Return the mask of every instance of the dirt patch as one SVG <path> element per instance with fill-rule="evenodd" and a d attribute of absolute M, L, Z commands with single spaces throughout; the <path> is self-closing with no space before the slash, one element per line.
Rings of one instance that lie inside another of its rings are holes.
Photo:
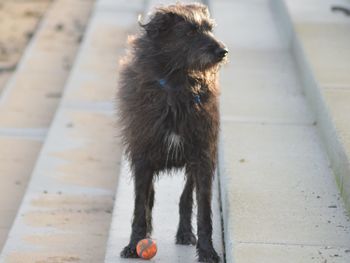
<path fill-rule="evenodd" d="M 39 22 L 52 0 L 0 0 L 0 76 L 0 90 L 1 90 L 15 68 L 28 42 L 34 34 Z"/>

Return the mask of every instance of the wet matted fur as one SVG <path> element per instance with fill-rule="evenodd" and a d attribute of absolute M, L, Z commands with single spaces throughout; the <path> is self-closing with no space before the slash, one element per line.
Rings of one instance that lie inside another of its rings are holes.
<path fill-rule="evenodd" d="M 160 171 L 185 167 L 187 181 L 180 200 L 180 219 L 175 243 L 185 245 L 196 244 L 199 261 L 219 263 L 220 259 L 213 247 L 212 240 L 211 202 L 212 192 L 212 184 L 217 158 L 217 144 L 219 128 L 219 119 L 217 73 L 220 65 L 225 59 L 227 51 L 224 45 L 212 35 L 213 24 L 206 6 L 199 4 L 178 4 L 156 8 L 148 23 L 141 25 L 141 31 L 130 43 L 130 52 L 122 62 L 117 104 L 122 128 L 122 136 L 127 155 L 131 162 L 135 188 L 135 204 L 130 242 L 121 253 L 121 257 L 137 257 L 135 248 L 138 241 L 150 235 L 152 231 L 152 211 L 154 200 L 154 191 L 153 184 L 154 178 Z M 192 229 L 191 222 L 194 188 L 196 192 L 198 208 L 197 218 L 198 226 L 198 243 Z"/>

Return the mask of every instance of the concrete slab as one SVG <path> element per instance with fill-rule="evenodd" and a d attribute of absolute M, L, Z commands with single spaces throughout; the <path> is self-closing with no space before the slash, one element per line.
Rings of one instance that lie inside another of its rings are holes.
<path fill-rule="evenodd" d="M 327 23 L 309 24 L 296 22 L 295 26 L 297 35 L 301 40 L 306 55 L 311 64 L 313 71 L 318 82 L 322 86 L 346 87 L 350 89 L 350 76 L 349 72 L 350 64 L 350 36 L 349 32 L 350 22 L 346 23 Z"/>
<path fill-rule="evenodd" d="M 0 245 L 4 243 L 12 223 L 15 217 L 20 204 L 30 175 L 33 169 L 36 157 L 40 150 L 42 142 L 43 141 L 30 139 L 2 137 L 0 137 L 0 179 L 1 183 L 0 188 Z"/>
<path fill-rule="evenodd" d="M 72 46 L 62 51 L 60 50 L 55 52 L 51 51 L 44 50 L 39 48 L 30 52 L 25 58 L 25 64 L 31 65 L 31 67 L 27 66 L 22 66 L 24 73 L 29 74 L 42 74 L 44 73 L 53 75 L 55 74 L 60 75 L 69 73 L 69 72 L 73 58 L 69 58 L 69 54 L 75 46 Z M 75 47 L 75 51 L 77 51 L 77 44 Z M 51 65 L 50 67 L 47 65 Z"/>
<path fill-rule="evenodd" d="M 68 75 L 71 62 L 74 58 L 79 44 L 77 40 L 83 34 L 86 22 L 89 16 L 93 0 L 81 0 L 72 2 L 65 0 L 59 0 L 52 3 L 35 34 L 31 40 L 15 72 L 7 83 L 1 94 L 0 103 L 0 150 L 1 154 L 0 163 L 0 177 L 1 181 L 0 192 L 0 208 L 2 231 L 7 234 L 1 235 L 0 242 L 2 246 L 13 221 L 22 198 L 48 128 L 56 109 L 61 96 L 61 92 Z M 62 13 L 65 15 L 57 15 Z"/>
<path fill-rule="evenodd" d="M 89 57 L 91 49 L 89 44 L 99 42 L 92 39 L 100 35 L 94 31 L 104 29 L 103 24 L 109 31 L 112 22 L 121 29 L 117 13 L 106 10 L 96 9 L 85 38 L 82 44 L 77 60 L 66 87 L 63 98 L 33 172 L 32 177 L 7 241 L 0 257 L 0 262 L 37 262 L 66 261 L 101 262 L 104 257 L 113 204 L 114 193 L 121 150 L 116 134 L 114 111 L 112 107 L 95 107 L 96 102 L 111 105 L 113 98 L 109 97 L 113 92 L 112 74 L 109 70 L 116 64 L 112 58 L 104 61 L 107 66 L 98 67 L 93 70 L 87 68 L 83 60 Z M 91 94 L 105 93 L 90 103 L 83 103 L 86 99 L 85 89 L 72 91 L 74 86 L 79 85 L 79 76 L 100 80 L 99 84 L 90 89 Z M 96 51 L 108 48 L 110 57 L 117 59 L 120 47 L 115 41 L 116 46 L 107 41 L 104 47 L 100 41 L 98 48 L 94 47 Z M 129 31 L 134 24 L 121 23 L 124 31 Z M 137 13 L 129 12 L 129 16 L 136 19 Z M 99 79 L 107 74 L 111 74 L 111 78 Z M 74 94 L 74 100 L 70 100 L 67 94 Z M 96 60 L 96 53 L 91 53 L 92 57 Z M 94 62 L 91 57 L 88 61 Z"/>
<path fill-rule="evenodd" d="M 223 150 L 223 154 L 226 161 L 219 169 L 224 169 L 225 181 L 229 203 L 229 216 L 232 221 L 232 235 L 237 242 L 280 244 L 292 244 L 326 246 L 350 247 L 350 224 L 326 157 L 323 151 L 316 129 L 312 127 L 277 125 L 244 124 L 224 121 L 222 138 L 227 146 Z"/>
<path fill-rule="evenodd" d="M 0 211 L 1 215 L 0 222 L 0 228 L 7 237 L 8 231 L 9 227 L 10 228 L 17 211 L 18 210 L 12 209 L 12 210 L 10 209 L 6 210 L 4 209 Z"/>
<path fill-rule="evenodd" d="M 340 12 L 330 12 L 331 6 L 348 6 L 348 1 L 341 0 L 333 1 L 323 1 L 316 5 L 312 6 L 313 0 L 310 0 L 306 3 L 299 1 L 285 1 L 287 7 L 282 5 L 281 9 L 288 10 L 290 14 L 290 19 L 285 20 L 285 28 L 294 29 L 293 37 L 291 43 L 291 47 L 297 59 L 303 78 L 303 84 L 309 101 L 315 113 L 319 126 L 320 131 L 325 143 L 326 149 L 330 159 L 335 176 L 348 209 L 350 206 L 350 190 L 349 186 L 345 187 L 344 182 L 350 180 L 349 177 L 350 170 L 349 151 L 346 137 L 349 132 L 347 127 L 344 123 L 345 113 L 340 110 L 347 103 L 344 99 L 348 97 L 344 92 L 344 98 L 340 98 L 341 90 L 337 96 L 338 89 L 345 90 L 349 90 L 350 82 L 348 71 L 349 66 L 348 62 L 350 57 L 348 30 L 350 23 L 349 18 Z M 339 106 L 335 99 L 336 97 L 340 100 Z M 330 92 L 329 89 L 334 89 L 334 92 Z"/>
<path fill-rule="evenodd" d="M 325 0 L 321 1 L 315 0 L 284 0 L 288 6 L 288 8 L 296 21 L 304 23 L 312 23 L 316 24 L 331 23 L 349 23 L 348 18 L 346 15 L 340 12 L 336 12 L 332 11 L 332 6 L 342 6 L 347 7 L 350 1 L 344 0 Z"/>
<path fill-rule="evenodd" d="M 53 18 L 46 22 L 44 31 L 40 40 L 34 43 L 34 48 L 50 52 L 64 51 L 74 47 L 76 44 L 80 44 L 84 32 L 86 21 L 90 14 L 92 5 L 94 5 L 95 0 L 79 0 L 75 1 L 66 0 L 56 1 L 52 4 L 62 12 L 56 12 L 52 11 L 49 15 Z"/>
<path fill-rule="evenodd" d="M 4 88 L 6 84 L 12 74 L 12 72 L 8 72 L 4 71 L 6 72 L 1 72 L 0 77 L 0 92 L 2 92 L 3 86 Z"/>
<path fill-rule="evenodd" d="M 213 10 L 220 14 L 221 24 L 230 25 L 230 32 L 217 30 L 218 37 L 231 42 L 231 65 L 224 69 L 222 81 L 222 133 L 219 156 L 219 172 L 222 190 L 222 201 L 227 262 L 315 262 L 347 262 L 348 258 L 350 223 L 333 176 L 331 168 L 315 126 L 313 114 L 303 93 L 299 65 L 294 63 L 294 54 L 288 50 L 289 42 L 282 37 L 291 37 L 278 28 L 278 24 L 283 24 L 282 17 L 274 14 L 275 10 L 269 1 L 234 2 L 216 1 L 212 3 Z M 247 19 L 251 5 L 259 5 L 257 18 Z M 241 9 L 246 11 L 234 18 L 230 18 L 235 3 L 241 5 Z M 251 34 L 251 42 L 241 31 L 251 28 L 245 34 Z M 257 42 L 259 36 L 261 45 Z"/>
<path fill-rule="evenodd" d="M 220 36 L 228 46 L 230 50 L 243 48 L 250 49 L 275 49 L 273 48 L 284 49 L 286 47 L 281 40 L 277 27 L 273 19 L 273 14 L 268 5 L 266 0 L 262 1 L 248 1 L 240 0 L 236 1 L 224 0 L 211 1 L 211 12 L 217 23 L 219 25 L 216 30 L 216 34 Z M 221 10 L 230 10 L 230 12 L 224 12 Z M 260 30 L 263 26 L 265 30 Z"/>
<path fill-rule="evenodd" d="M 326 103 L 334 122 L 334 124 L 337 130 L 337 134 L 347 156 L 350 157 L 350 118 L 348 113 L 350 109 L 350 89 L 344 89 L 326 88 L 323 92 L 325 97 Z M 342 193 L 345 200 L 350 201 L 350 191 L 349 193 L 350 185 L 350 176 L 342 176 L 340 184 Z M 350 164 L 349 159 L 343 164 L 350 168 Z"/>
<path fill-rule="evenodd" d="M 85 262 L 100 262 L 99 258 L 104 257 L 105 244 L 113 206 L 114 186 L 116 182 L 116 173 L 121 152 L 115 139 L 113 112 L 89 112 L 69 110 L 61 110 L 56 117 L 52 128 L 55 132 L 50 132 L 35 169 L 15 221 L 0 258 L 1 262 L 22 262 L 23 258 L 30 258 L 27 262 L 47 261 L 55 257 L 76 257 Z"/>
<path fill-rule="evenodd" d="M 1 154 L 0 163 L 0 178 L 1 182 L 0 189 L 0 210 L 16 210 L 21 201 L 29 176 L 34 166 L 35 159 L 41 148 L 41 141 L 28 140 L 8 138 L 0 138 L 0 144 L 4 147 L 0 150 Z"/>
<path fill-rule="evenodd" d="M 194 246 L 185 246 L 175 245 L 175 236 L 178 224 L 178 205 L 180 196 L 185 182 L 184 177 L 184 171 L 170 175 L 165 173 L 159 176 L 159 180 L 156 181 L 155 186 L 156 195 L 155 198 L 155 205 L 153 213 L 153 220 L 154 232 L 152 236 L 157 242 L 158 251 L 157 255 L 149 262 L 197 262 L 196 255 L 196 250 Z M 120 258 L 119 253 L 128 243 L 131 231 L 131 222 L 133 210 L 133 183 L 129 167 L 129 163 L 123 158 L 122 165 L 122 169 L 120 173 L 118 184 L 117 193 L 112 222 L 110 236 L 107 247 L 107 251 L 105 261 L 106 263 L 119 262 L 142 262 L 145 260 L 125 259 Z M 223 257 L 223 252 L 221 230 L 221 219 L 219 201 L 218 183 L 217 178 L 214 182 L 213 204 L 213 238 L 214 246 L 222 259 Z M 193 219 L 194 231 L 196 228 L 196 220 Z M 196 205 L 194 205 L 194 215 L 196 215 Z M 125 201 L 130 199 L 130 202 Z"/>
<path fill-rule="evenodd" d="M 64 83 L 62 78 L 62 74 L 47 74 L 49 73 L 44 71 L 40 73 L 26 73 L 17 75 L 16 79 L 11 92 L 7 94 L 6 98 L 0 105 L 0 127 L 20 128 L 24 129 L 47 128 L 50 124 L 61 97 L 62 93 L 62 87 Z"/>
<path fill-rule="evenodd" d="M 8 228 L 6 227 L 4 228 L 0 228 L 0 246 L 2 247 L 4 244 L 7 237 L 8 232 Z"/>
<path fill-rule="evenodd" d="M 348 151 L 348 156 L 350 153 L 350 117 L 348 113 L 350 112 L 350 89 L 341 89 L 327 88 L 323 90 L 325 98 L 330 111 L 333 118 L 334 118 L 335 124 L 338 130 L 340 138 L 343 143 L 345 147 L 346 151 Z"/>
<path fill-rule="evenodd" d="M 28 46 L 15 74 L 8 83 L 4 91 L 1 95 L 0 122 L 0 127 L 15 128 L 39 128 L 48 127 L 57 106 L 57 103 L 60 98 L 60 92 L 66 80 L 73 60 L 78 47 L 80 39 L 84 31 L 86 20 L 88 19 L 93 1 L 91 0 L 86 1 L 80 0 L 73 3 L 65 0 L 60 0 L 53 3 L 46 15 L 36 34 Z"/>
<path fill-rule="evenodd" d="M 342 255 L 338 262 L 346 262 L 349 256 L 346 252 L 350 246 L 350 223 L 337 187 L 317 133 L 316 128 L 306 126 L 280 125 L 265 125 L 249 123 L 241 123 L 225 121 L 222 126 L 222 145 L 220 155 L 220 173 L 222 192 L 225 228 L 226 256 L 228 262 L 280 262 L 281 258 L 286 255 L 291 262 L 298 262 L 300 255 L 308 256 L 306 262 L 320 262 L 320 258 L 332 262 L 334 255 Z M 331 248 L 331 251 L 319 252 Z"/>
<path fill-rule="evenodd" d="M 23 1 L 2 1 L 1 4 L 0 14 L 1 20 L 0 28 L 1 34 L 1 48 L 2 50 L 0 56 L 0 94 L 5 86 L 7 81 L 16 69 L 15 68 L 21 57 L 28 43 L 32 37 L 41 21 L 43 16 L 50 6 L 51 0 L 44 0 L 42 1 L 31 2 Z"/>
<path fill-rule="evenodd" d="M 127 36 L 131 31 L 125 29 L 131 26 L 131 24 L 134 29 L 137 25 L 137 13 L 135 12 L 130 16 L 130 12 L 118 11 L 118 19 L 116 19 L 116 13 L 105 11 L 96 14 L 96 23 L 93 24 L 91 31 L 93 35 L 84 44 L 84 48 L 89 56 L 81 57 L 80 64 L 73 70 L 80 71 L 84 71 L 84 74 L 72 74 L 71 79 L 72 84 L 68 83 L 65 104 L 83 104 L 90 107 L 106 107 L 113 108 L 115 93 L 117 82 L 117 71 L 119 67 L 119 59 L 124 54 L 125 50 Z M 100 74 L 93 74 L 96 72 L 100 72 Z M 112 49 L 114 56 L 111 56 Z M 100 85 L 103 81 L 104 85 Z"/>
<path fill-rule="evenodd" d="M 237 256 L 237 262 L 254 263 L 267 262 L 304 263 L 321 263 L 319 262 L 345 263 L 349 262 L 350 258 L 348 250 L 349 249 L 343 248 L 321 247 L 317 246 L 311 246 L 295 245 L 273 244 L 274 245 L 266 244 L 255 244 L 239 243 L 235 249 L 235 253 Z"/>
<path fill-rule="evenodd" d="M 299 80 L 296 76 L 296 67 L 290 54 L 284 51 L 260 50 L 233 50 L 229 56 L 233 58 L 228 64 L 224 66 L 220 73 L 221 93 L 221 114 L 223 120 L 251 121 L 255 121 L 267 123 L 287 123 L 310 124 L 314 123 L 314 118 L 307 104 L 300 88 Z"/>

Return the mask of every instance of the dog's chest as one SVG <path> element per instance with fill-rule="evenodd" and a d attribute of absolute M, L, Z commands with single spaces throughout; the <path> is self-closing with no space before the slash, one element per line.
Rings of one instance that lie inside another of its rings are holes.
<path fill-rule="evenodd" d="M 182 143 L 182 137 L 174 132 L 171 132 L 167 134 L 166 139 L 166 143 L 168 146 L 168 148 L 171 148 L 172 146 L 179 147 Z"/>
<path fill-rule="evenodd" d="M 174 132 L 168 132 L 165 137 L 164 142 L 166 150 L 167 155 L 167 159 L 171 158 L 169 159 L 177 160 L 181 158 L 184 152 L 184 146 L 183 137 L 179 135 Z"/>

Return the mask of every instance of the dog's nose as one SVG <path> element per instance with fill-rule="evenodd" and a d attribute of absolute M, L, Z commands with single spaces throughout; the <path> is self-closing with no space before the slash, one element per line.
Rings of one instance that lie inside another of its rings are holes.
<path fill-rule="evenodd" d="M 227 48 L 223 48 L 219 47 L 221 48 L 217 48 L 215 51 L 216 56 L 221 59 L 223 58 L 227 55 L 228 51 L 228 50 Z"/>

